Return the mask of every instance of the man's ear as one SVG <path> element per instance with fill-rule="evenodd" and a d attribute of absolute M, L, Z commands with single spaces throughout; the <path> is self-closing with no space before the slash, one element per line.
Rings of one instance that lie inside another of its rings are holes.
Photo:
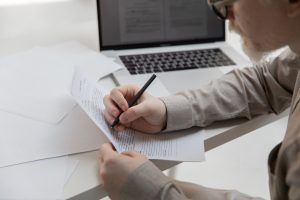
<path fill-rule="evenodd" d="M 288 0 L 288 6 L 287 11 L 288 17 L 292 18 L 300 15 L 300 0 Z"/>

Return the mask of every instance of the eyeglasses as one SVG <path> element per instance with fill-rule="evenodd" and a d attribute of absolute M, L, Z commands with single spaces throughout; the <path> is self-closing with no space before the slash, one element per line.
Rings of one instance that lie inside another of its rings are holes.
<path fill-rule="evenodd" d="M 229 8 L 236 0 L 210 0 L 208 1 L 212 9 L 215 13 L 219 19 L 224 20 L 226 20 L 228 18 Z"/>

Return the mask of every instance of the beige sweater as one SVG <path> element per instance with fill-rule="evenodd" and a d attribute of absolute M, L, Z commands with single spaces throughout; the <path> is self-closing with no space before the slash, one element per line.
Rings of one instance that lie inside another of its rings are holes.
<path fill-rule="evenodd" d="M 271 196 L 273 200 L 282 200 L 289 199 L 293 200 L 300 199 L 300 84 L 300 57 L 289 50 L 288 50 L 272 61 L 263 63 L 253 67 L 240 70 L 235 70 L 223 76 L 221 79 L 213 81 L 208 85 L 197 90 L 182 92 L 168 97 L 162 98 L 167 108 L 167 131 L 189 128 L 193 126 L 206 126 L 215 121 L 224 120 L 239 117 L 245 117 L 249 119 L 253 116 L 272 112 L 279 113 L 291 105 L 291 111 L 287 131 L 284 141 L 272 151 L 269 158 L 270 176 L 270 186 Z M 127 200 L 132 199 L 158 200 L 167 199 L 186 199 L 217 200 L 221 199 L 232 200 L 238 200 L 259 199 L 234 191 L 230 191 L 211 189 L 194 184 L 175 181 L 163 175 L 161 171 L 157 168 L 149 161 L 137 169 L 130 175 L 121 192 L 121 199 Z"/>

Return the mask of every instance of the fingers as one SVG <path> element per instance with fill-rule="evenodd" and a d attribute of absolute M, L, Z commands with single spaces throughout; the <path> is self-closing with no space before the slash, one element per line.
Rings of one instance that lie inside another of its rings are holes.
<path fill-rule="evenodd" d="M 105 109 L 103 113 L 104 113 L 104 116 L 106 120 L 109 124 L 112 124 L 115 118 L 115 117 L 111 115 L 109 111 L 106 109 Z"/>
<path fill-rule="evenodd" d="M 121 111 L 125 111 L 128 109 L 128 105 L 127 100 L 131 99 L 137 92 L 138 91 L 138 87 L 133 85 L 128 85 L 126 86 L 122 86 L 115 88 L 111 91 L 110 96 L 111 100 L 121 109 L 123 110 Z"/>
<path fill-rule="evenodd" d="M 114 118 L 116 118 L 121 113 L 119 112 L 124 111 L 128 109 L 128 105 L 127 100 L 132 98 L 138 90 L 138 87 L 133 85 L 126 85 L 128 86 L 123 86 L 115 88 L 110 92 L 110 94 L 105 96 L 103 100 L 106 112 Z"/>
<path fill-rule="evenodd" d="M 128 99 L 130 99 L 137 93 L 139 89 L 137 86 L 133 85 L 127 85 L 125 86 L 121 86 L 113 89 L 110 93 L 110 94 L 105 96 L 103 102 L 105 106 L 104 116 L 106 120 L 107 120 L 109 124 L 112 124 L 115 119 L 115 118 L 119 116 L 121 112 L 126 111 L 128 108 L 128 102 L 127 104 Z M 124 130 L 126 125 L 127 128 L 130 125 L 120 123 L 114 127 L 115 130 L 120 131 Z"/>
<path fill-rule="evenodd" d="M 101 146 L 99 152 L 100 150 L 100 157 L 99 155 L 100 159 L 99 157 L 100 162 L 105 162 L 105 161 L 113 156 L 116 156 L 114 155 L 118 154 L 115 150 L 111 143 L 106 143 Z"/>
<path fill-rule="evenodd" d="M 110 95 L 106 95 L 104 98 L 103 102 L 105 106 L 105 110 L 107 113 L 108 114 L 115 118 L 116 117 L 120 114 L 119 108 L 118 107 L 111 98 L 111 96 Z"/>
<path fill-rule="evenodd" d="M 117 155 L 118 154 L 115 149 L 111 143 L 105 143 L 100 147 L 99 152 L 99 158 L 98 158 L 100 162 L 104 162 L 108 159 L 113 155 Z M 130 157 L 134 157 L 143 156 L 143 155 L 136 151 L 131 150 L 129 151 L 123 152 L 120 154 L 125 155 Z"/>
<path fill-rule="evenodd" d="M 111 125 L 114 121 L 116 117 L 113 117 L 105 108 L 104 115 L 104 116 L 106 120 L 108 123 L 109 124 Z M 125 127 L 124 125 L 119 123 L 120 124 L 115 125 L 114 128 L 114 129 L 118 131 L 122 131 L 126 128 Z"/>
<path fill-rule="evenodd" d="M 109 124 L 112 124 L 115 119 L 115 118 L 119 116 L 120 112 L 118 108 L 114 103 L 110 95 L 106 95 L 104 98 L 103 103 L 104 101 L 105 108 L 104 112 L 104 116 L 106 120 Z M 120 131 L 124 130 L 125 129 L 124 125 L 120 124 L 117 124 L 114 128 L 115 130 Z"/>
<path fill-rule="evenodd" d="M 116 103 L 117 106 L 123 111 L 127 110 L 128 106 L 128 104 L 125 98 L 121 92 L 121 91 L 117 89 L 113 89 L 110 94 L 110 96 L 114 103 Z"/>

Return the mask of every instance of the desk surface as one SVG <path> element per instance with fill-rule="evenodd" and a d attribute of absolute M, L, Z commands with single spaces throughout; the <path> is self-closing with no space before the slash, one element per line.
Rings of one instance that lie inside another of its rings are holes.
<path fill-rule="evenodd" d="M 80 42 L 92 49 L 99 50 L 96 5 L 96 1 L 92 0 L 71 0 L 59 2 L 5 7 L 0 7 L 0 25 L 1 29 L 0 36 L 0 56 L 8 55 L 37 46 L 44 46 L 71 40 L 75 40 Z M 98 174 L 97 157 L 97 151 L 92 152 L 72 155 L 80 159 L 80 163 L 67 184 L 64 189 L 64 197 L 71 199 L 98 199 L 106 195 L 101 185 Z M 287 112 L 277 116 L 273 115 L 261 116 L 250 121 L 240 120 L 235 120 L 217 123 L 206 129 L 205 142 L 205 147 L 206 151 L 210 150 L 267 124 L 283 117 L 287 115 Z M 228 34 L 227 41 L 239 50 L 238 37 L 233 34 Z M 177 164 L 176 162 L 154 162 L 163 170 L 169 168 Z M 112 79 L 108 77 L 100 81 L 109 88 L 114 86 Z"/>

